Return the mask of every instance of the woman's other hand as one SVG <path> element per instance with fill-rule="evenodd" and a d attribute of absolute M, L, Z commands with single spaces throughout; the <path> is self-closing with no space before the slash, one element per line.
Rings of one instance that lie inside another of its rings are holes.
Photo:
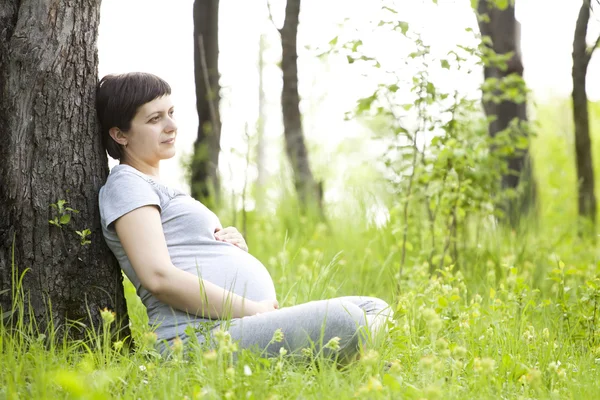
<path fill-rule="evenodd" d="M 214 234 L 216 239 L 217 240 L 233 244 L 247 252 L 248 252 L 248 248 L 246 243 L 241 233 L 234 227 L 227 227 L 222 229 L 218 228 L 216 229 Z"/>
<path fill-rule="evenodd" d="M 254 303 L 254 307 L 251 308 L 249 315 L 256 315 L 273 311 L 277 310 L 279 307 L 277 300 L 263 300 L 265 301 L 256 302 Z"/>

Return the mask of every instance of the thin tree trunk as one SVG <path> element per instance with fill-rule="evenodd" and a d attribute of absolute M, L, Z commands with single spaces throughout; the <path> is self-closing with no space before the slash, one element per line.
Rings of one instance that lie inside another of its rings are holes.
<path fill-rule="evenodd" d="M 484 69 L 484 80 L 494 78 L 501 80 L 512 74 L 516 74 L 522 78 L 524 68 L 521 60 L 520 43 L 520 24 L 516 21 L 514 5 L 510 4 L 503 10 L 497 9 L 491 0 L 479 0 L 478 5 L 478 15 L 488 15 L 488 19 L 478 19 L 481 36 L 490 36 L 492 43 L 492 50 L 499 55 L 513 53 L 504 70 L 493 65 L 485 64 Z M 517 149 L 514 154 L 506 158 L 508 166 L 508 172 L 502 176 L 502 189 L 521 189 L 519 197 L 507 205 L 510 222 L 514 225 L 518 224 L 519 214 L 528 212 L 535 206 L 535 184 L 528 149 Z M 484 101 L 484 110 L 487 116 L 493 118 L 488 127 L 489 135 L 493 137 L 510 126 L 511 122 L 516 119 L 519 124 L 527 121 L 527 101 L 518 102 L 507 100 L 497 103 L 490 101 Z"/>
<path fill-rule="evenodd" d="M 67 320 L 78 320 L 89 326 L 88 312 L 95 327 L 100 325 L 99 310 L 106 307 L 116 312 L 122 335 L 129 334 L 121 271 L 116 260 L 106 245 L 101 231 L 98 201 L 98 192 L 108 176 L 108 160 L 98 132 L 94 103 L 98 61 L 96 44 L 100 14 L 100 1 L 43 2 L 30 0 L 3 0 L 0 12 L 0 140 L 0 289 L 15 288 L 13 279 L 24 273 L 23 288 L 30 311 L 42 329 L 49 323 L 47 311 L 51 311 L 54 327 L 63 326 Z M 49 206 L 61 199 L 68 201 L 67 205 L 79 211 L 61 229 L 48 223 L 58 212 Z M 5 313 L 11 310 L 11 291 L 0 294 L 0 306 Z M 91 230 L 91 244 L 83 246 L 76 231 Z M 82 332 L 71 329 L 69 333 L 82 339 Z M 16 271 L 12 271 L 12 253 L 13 243 Z"/>
<path fill-rule="evenodd" d="M 305 143 L 299 107 L 300 100 L 298 91 L 297 42 L 297 36 L 299 21 L 300 6 L 301 0 L 287 0 L 284 25 L 280 32 L 282 40 L 282 69 L 283 75 L 282 106 L 286 151 L 293 169 L 295 185 L 301 204 L 306 207 L 313 203 L 322 213 L 322 186 L 316 182 L 310 168 L 307 149 Z"/>
<path fill-rule="evenodd" d="M 265 64 L 264 57 L 264 53 L 266 49 L 266 40 L 265 35 L 261 35 L 259 45 L 259 64 L 258 68 L 259 72 L 259 83 L 258 94 L 259 100 L 258 104 L 257 143 L 256 147 L 257 155 L 257 165 L 258 175 L 256 184 L 257 188 L 256 193 L 257 209 L 262 210 L 264 207 L 264 189 L 267 181 L 266 160 L 266 147 L 265 130 L 267 114 L 266 113 L 266 97 L 264 87 L 264 70 Z"/>
<path fill-rule="evenodd" d="M 195 70 L 196 100 L 199 123 L 197 137 L 194 146 L 194 153 L 191 168 L 191 195 L 213 209 L 220 201 L 220 182 L 218 172 L 218 164 L 220 149 L 221 125 L 219 108 L 220 98 L 220 91 L 218 63 L 219 53 L 218 32 L 219 0 L 195 0 L 193 9 L 194 31 L 194 50 Z"/>
<path fill-rule="evenodd" d="M 588 0 L 582 3 L 576 25 L 573 46 L 573 67 L 572 71 L 573 85 L 572 97 L 573 101 L 573 112 L 575 127 L 575 139 L 576 161 L 578 184 L 578 211 L 580 216 L 586 219 L 595 227 L 596 219 L 596 200 L 594 190 L 594 172 L 593 168 L 589 127 L 588 102 L 586 91 L 586 80 L 587 70 L 593 49 L 589 52 L 586 41 L 588 22 L 590 18 L 590 5 Z"/>

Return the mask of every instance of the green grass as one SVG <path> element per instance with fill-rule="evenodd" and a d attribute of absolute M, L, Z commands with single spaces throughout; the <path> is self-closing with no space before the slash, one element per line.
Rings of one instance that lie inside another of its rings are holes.
<path fill-rule="evenodd" d="M 163 360 L 152 351 L 146 313 L 130 283 L 125 286 L 133 335 L 140 348 L 132 355 L 114 349 L 104 333 L 90 335 L 89 341 L 71 342 L 57 340 L 50 333 L 40 337 L 30 325 L 10 334 L 0 326 L 0 399 L 43 398 L 99 399 L 112 398 L 214 399 L 219 398 L 281 399 L 286 398 L 402 398 L 413 399 L 516 398 L 594 398 L 600 391 L 600 338 L 598 301 L 600 297 L 598 250 L 594 242 L 576 237 L 576 199 L 573 153 L 568 122 L 550 106 L 540 109 L 540 133 L 532 145 L 540 196 L 540 222 L 519 233 L 480 223 L 479 235 L 466 243 L 458 269 L 449 264 L 437 278 L 429 279 L 425 255 L 411 251 L 401 279 L 401 293 L 396 292 L 399 276 L 400 244 L 392 222 L 382 227 L 371 226 L 362 215 L 371 193 L 353 197 L 333 211 L 329 228 L 300 218 L 288 201 L 271 217 L 248 214 L 248 242 L 252 253 L 268 267 L 275 282 L 282 307 L 316 299 L 358 294 L 381 297 L 394 306 L 397 320 L 386 339 L 370 345 L 359 360 L 343 369 L 318 356 L 305 363 L 292 362 L 287 356 L 264 360 L 249 352 L 241 352 L 237 364 L 231 364 L 231 347 L 224 340 L 216 353 L 191 344 L 187 357 L 176 351 L 174 358 Z M 594 141 L 596 166 L 599 173 L 599 141 Z"/>

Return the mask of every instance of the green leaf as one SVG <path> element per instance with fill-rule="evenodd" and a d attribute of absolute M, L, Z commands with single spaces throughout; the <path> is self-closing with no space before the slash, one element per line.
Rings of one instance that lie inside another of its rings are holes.
<path fill-rule="evenodd" d="M 355 60 L 352 56 L 348 55 L 347 56 L 347 60 L 349 64 L 353 64 Z"/>
<path fill-rule="evenodd" d="M 450 65 L 448 61 L 449 60 L 442 59 L 441 62 L 441 67 L 446 69 L 450 69 Z"/>
<path fill-rule="evenodd" d="M 505 10 L 508 8 L 509 4 L 509 0 L 495 0 L 495 4 L 498 9 L 501 10 Z"/>
<path fill-rule="evenodd" d="M 400 28 L 403 35 L 407 35 L 406 34 L 409 28 L 409 26 L 408 22 L 402 21 L 400 21 L 398 25 Z"/>
<path fill-rule="evenodd" d="M 71 218 L 70 214 L 65 214 L 60 217 L 60 224 L 63 225 L 68 224 L 70 222 Z"/>
<path fill-rule="evenodd" d="M 333 38 L 329 43 L 331 46 L 335 46 L 337 44 L 338 40 L 338 36 L 337 36 Z"/>
<path fill-rule="evenodd" d="M 449 306 L 449 304 L 448 300 L 444 297 L 439 297 L 438 300 L 438 305 L 439 303 L 440 307 L 445 308 Z"/>
<path fill-rule="evenodd" d="M 393 392 L 399 392 L 403 389 L 401 385 L 396 378 L 389 374 L 385 374 L 383 378 L 383 385 L 387 387 Z"/>

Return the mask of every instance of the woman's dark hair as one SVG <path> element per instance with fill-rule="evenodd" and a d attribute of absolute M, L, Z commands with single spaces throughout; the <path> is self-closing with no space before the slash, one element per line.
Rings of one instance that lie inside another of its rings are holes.
<path fill-rule="evenodd" d="M 126 133 L 131 127 L 131 122 L 141 106 L 162 96 L 171 94 L 171 89 L 168 83 L 153 74 L 136 72 L 116 75 L 112 74 L 102 78 L 96 87 L 96 107 L 100 128 L 102 142 L 109 155 L 115 159 L 120 159 L 122 155 L 122 146 L 112 139 L 109 133 L 110 128 L 116 127 Z"/>

